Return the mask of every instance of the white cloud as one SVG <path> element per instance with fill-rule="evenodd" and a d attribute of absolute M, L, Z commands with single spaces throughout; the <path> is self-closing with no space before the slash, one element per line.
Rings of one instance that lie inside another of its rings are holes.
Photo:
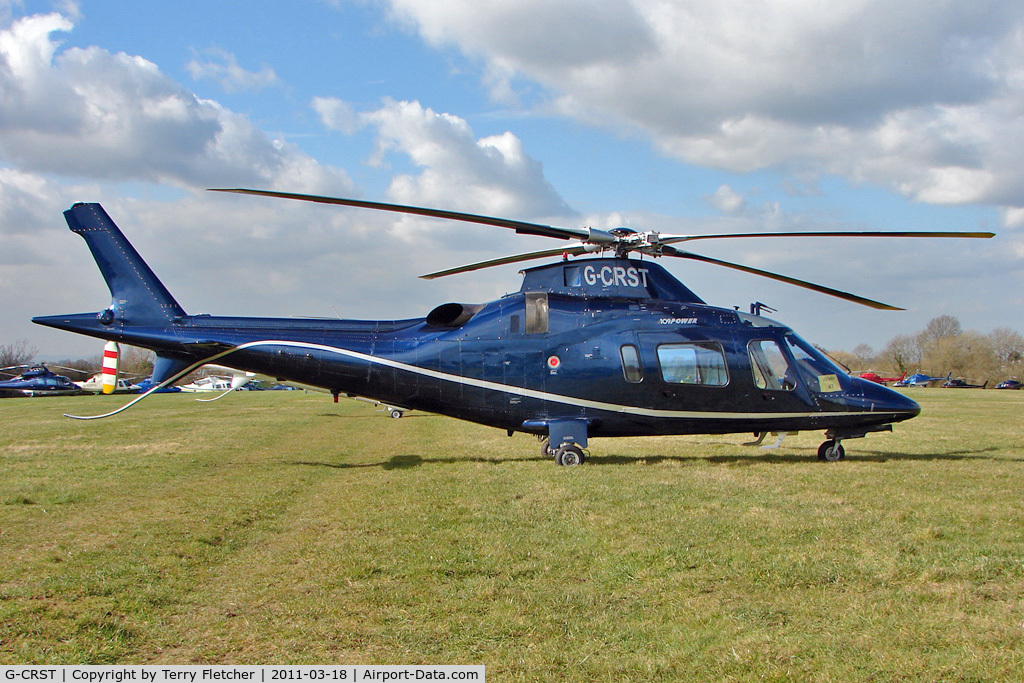
<path fill-rule="evenodd" d="M 737 215 L 743 213 L 746 208 L 746 201 L 743 196 L 738 193 L 726 184 L 722 184 L 715 193 L 708 198 L 708 202 L 722 213 L 726 215 Z"/>
<path fill-rule="evenodd" d="M 254 186 L 320 194 L 353 195 L 356 190 L 343 169 L 320 164 L 294 144 L 269 138 L 248 117 L 196 96 L 144 58 L 93 47 L 64 49 L 54 35 L 74 28 L 66 16 L 25 16 L 0 34 L 0 218 L 0 291 L 26 293 L 3 298 L 8 302 L 0 339 L 30 338 L 48 355 L 56 349 L 93 349 L 96 344 L 32 326 L 30 316 L 72 310 L 99 310 L 109 296 L 82 243 L 67 231 L 60 213 L 75 201 L 100 201 L 188 311 L 249 315 L 333 315 L 331 305 L 348 317 L 399 317 L 423 314 L 439 300 L 487 300 L 504 294 L 508 283 L 477 274 L 420 287 L 414 276 L 458 264 L 451 251 L 463 251 L 467 261 L 491 257 L 505 245 L 524 246 L 512 231 L 451 224 L 408 230 L 413 220 L 373 212 L 192 192 L 143 201 L 128 198 L 121 183 L 155 183 L 149 193 L 166 194 L 160 187 Z M 343 101 L 321 98 L 312 103 L 326 125 L 347 134 L 368 127 L 378 136 L 377 158 L 400 155 L 418 170 L 395 178 L 389 193 L 393 200 L 530 218 L 571 213 L 513 133 L 477 138 L 465 120 L 409 102 L 386 101 L 379 109 L 358 114 Z"/>
<path fill-rule="evenodd" d="M 588 68 L 595 63 L 627 63 L 637 60 L 654 47 L 647 17 L 626 2 L 592 2 L 588 0 L 496 0 L 468 5 L 460 0 L 392 0 L 390 4 L 397 19 L 414 23 L 428 41 L 436 45 L 457 42 L 471 52 L 481 54 L 499 63 L 506 58 L 507 66 L 518 69 L 525 64 L 544 69 Z"/>
<path fill-rule="evenodd" d="M 1024 227 L 1024 209 L 1018 208 L 1003 209 L 1002 222 L 1007 227 L 1013 229 Z"/>
<path fill-rule="evenodd" d="M 141 57 L 91 47 L 63 49 L 56 35 L 74 28 L 66 16 L 51 14 L 21 17 L 0 32 L 0 204 L 4 209 L 0 219 L 0 287 L 6 306 L 0 339 L 35 339 L 45 354 L 57 349 L 91 348 L 95 345 L 36 327 L 29 322 L 32 315 L 78 310 L 98 310 L 109 296 L 83 244 L 68 232 L 60 213 L 76 201 L 100 201 L 164 278 L 175 280 L 175 273 L 189 271 L 196 263 L 211 259 L 208 278 L 186 278 L 174 287 L 195 311 L 221 303 L 227 310 L 243 308 L 246 292 L 240 281 L 259 289 L 265 283 L 301 280 L 316 245 L 342 250 L 342 239 L 353 239 L 343 228 L 329 238 L 315 233 L 331 221 L 308 221 L 311 213 L 278 207 L 276 212 L 261 204 L 199 194 L 161 201 L 133 202 L 117 183 L 145 182 L 188 189 L 238 184 L 329 194 L 350 194 L 353 186 L 344 170 L 322 164 L 290 143 L 271 139 L 244 116 L 197 96 L 165 76 L 155 64 Z M 281 286 L 266 298 L 280 315 L 290 314 L 281 299 L 291 293 Z M 275 261 L 266 255 L 297 251 L 302 245 L 306 261 L 291 257 L 260 270 L 255 265 Z M 341 280 L 331 268 L 310 266 L 310 272 L 326 282 Z M 243 261 L 233 261 L 232 253 L 245 254 Z"/>
<path fill-rule="evenodd" d="M 520 139 L 510 132 L 477 139 L 468 123 L 456 115 L 436 112 L 417 103 L 387 100 L 381 109 L 360 114 L 360 120 L 376 129 L 378 137 L 375 159 L 378 163 L 390 152 L 404 153 L 421 171 L 418 175 L 402 174 L 393 179 L 388 195 L 396 202 L 439 207 L 506 217 L 531 218 L 572 215 L 571 211 L 544 176 L 540 162 L 526 154 Z"/>
<path fill-rule="evenodd" d="M 258 71 L 249 71 L 242 68 L 238 63 L 235 55 L 219 48 L 210 48 L 200 52 L 186 67 L 193 79 L 198 80 L 207 79 L 217 81 L 226 92 L 252 91 L 280 85 L 280 80 L 274 71 L 266 65 Z"/>
<path fill-rule="evenodd" d="M 361 125 L 353 107 L 346 102 L 337 98 L 323 97 L 315 97 L 312 102 L 311 106 L 316 111 L 325 127 L 346 134 L 353 134 Z"/>
<path fill-rule="evenodd" d="M 916 200 L 940 204 L 988 203 L 1010 207 L 1024 207 L 1024 174 L 1018 161 L 1024 154 L 1024 7 L 1015 0 L 936 4 L 927 0 L 840 0 L 836 2 L 729 0 L 612 0 L 598 4 L 554 0 L 512 0 L 468 4 L 454 0 L 388 0 L 395 17 L 416 28 L 430 44 L 450 44 L 485 62 L 484 73 L 489 85 L 498 73 L 527 78 L 545 84 L 558 111 L 584 121 L 625 124 L 647 135 L 662 152 L 691 163 L 742 172 L 775 167 L 798 174 L 829 173 L 890 187 Z"/>
<path fill-rule="evenodd" d="M 164 75 L 156 65 L 143 58 L 96 48 L 71 48 L 59 53 L 53 33 L 71 31 L 72 24 L 59 14 L 25 16 L 0 35 L 0 159 L 27 171 L 121 181 L 144 181 L 190 187 L 230 184 L 266 186 L 313 192 L 346 191 L 352 186 L 343 170 L 322 166 L 292 145 L 271 140 L 245 117 L 196 96 Z"/>

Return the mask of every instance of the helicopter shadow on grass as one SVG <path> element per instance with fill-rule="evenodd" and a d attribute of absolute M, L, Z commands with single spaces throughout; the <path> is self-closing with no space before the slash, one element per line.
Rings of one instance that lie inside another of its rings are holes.
<path fill-rule="evenodd" d="M 668 463 L 691 464 L 703 461 L 711 464 L 749 466 L 764 464 L 795 465 L 817 462 L 817 449 L 808 447 L 791 447 L 778 451 L 736 446 L 735 444 L 720 442 L 708 442 L 708 447 L 736 447 L 743 451 L 725 455 L 670 455 L 657 453 L 629 455 L 611 453 L 604 455 L 588 455 L 585 466 L 613 466 Z M 512 455 L 505 457 L 496 454 L 488 457 L 427 457 L 417 454 L 402 454 L 393 456 L 383 461 L 356 463 L 317 461 L 298 461 L 291 464 L 313 467 L 344 469 L 380 468 L 387 471 L 415 469 L 425 465 L 449 465 L 471 463 L 481 463 L 495 465 L 541 461 L 546 458 Z M 993 456 L 1001 449 L 992 446 L 980 449 L 959 449 L 936 453 L 905 453 L 867 449 L 853 451 L 846 457 L 851 462 L 886 463 L 890 461 L 954 461 L 1007 459 Z M 380 416 L 372 415 L 343 415 L 325 412 L 321 417 L 348 419 L 366 419 Z M 402 419 L 432 416 L 427 414 L 405 415 Z M 1024 458 L 1010 458 L 1010 460 L 1024 460 Z"/>
<path fill-rule="evenodd" d="M 518 462 L 527 462 L 536 458 L 512 457 L 507 458 L 491 457 L 446 457 L 432 458 L 414 454 L 406 454 L 393 456 L 381 462 L 346 463 L 342 462 L 310 461 L 295 461 L 290 464 L 301 466 L 314 467 L 323 467 L 335 469 L 355 469 L 378 468 L 388 471 L 413 469 L 426 465 L 449 465 L 471 463 L 478 463 L 494 465 L 508 464 Z"/>
<path fill-rule="evenodd" d="M 731 455 L 703 455 L 675 456 L 654 454 L 633 456 L 611 455 L 590 456 L 587 460 L 587 465 L 634 465 L 639 463 L 654 464 L 669 462 L 684 464 L 702 461 L 714 464 L 753 466 L 762 464 L 797 465 L 817 461 L 816 449 L 790 449 L 788 453 L 769 453 L 756 451 Z M 886 463 L 890 461 L 944 461 L 989 460 L 1002 459 L 985 454 L 999 452 L 998 448 L 990 447 L 977 450 L 959 450 L 940 453 L 900 453 L 877 451 L 860 451 L 847 455 L 847 461 L 854 462 Z"/>
<path fill-rule="evenodd" d="M 384 417 L 390 417 L 385 414 L 381 415 L 382 411 L 378 411 L 373 414 L 352 414 L 322 413 L 317 416 L 319 417 L 356 420 L 377 419 Z M 401 419 L 435 417 L 427 413 L 412 414 L 414 415 L 404 414 Z"/>
<path fill-rule="evenodd" d="M 693 464 L 701 461 L 717 465 L 753 466 L 765 464 L 778 465 L 803 465 L 817 461 L 816 453 L 810 452 L 791 454 L 770 454 L 760 453 L 706 456 L 696 455 L 689 456 L 652 454 L 648 455 L 600 455 L 588 457 L 584 467 L 654 465 L 664 463 Z M 539 457 L 444 457 L 434 458 L 413 454 L 394 455 L 383 461 L 354 463 L 319 461 L 295 461 L 289 464 L 308 467 L 322 467 L 341 470 L 377 468 L 387 471 L 413 470 L 426 465 L 451 465 L 471 463 L 497 465 L 532 462 L 544 459 Z M 892 461 L 947 461 L 992 460 L 1000 459 L 983 454 L 999 450 L 989 447 L 981 451 L 959 451 L 931 454 L 908 454 L 876 452 L 859 453 L 848 457 L 850 462 L 886 463 Z"/>

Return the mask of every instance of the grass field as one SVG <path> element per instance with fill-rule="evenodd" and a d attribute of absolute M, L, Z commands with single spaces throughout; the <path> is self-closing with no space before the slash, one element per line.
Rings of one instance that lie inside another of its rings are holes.
<path fill-rule="evenodd" d="M 536 440 L 416 412 L 395 421 L 363 404 L 294 392 L 236 394 L 208 406 L 181 395 L 153 397 L 122 416 L 87 424 L 60 417 L 63 411 L 99 412 L 122 397 L 0 400 L 0 663 L 254 663 L 485 664 L 490 681 L 789 681 L 1021 681 L 1024 672 L 1024 392 L 914 390 L 925 412 L 891 433 L 846 442 L 848 460 L 833 464 L 816 461 L 820 433 L 794 435 L 775 453 L 742 447 L 745 435 L 593 440 L 587 465 L 563 469 L 540 457 Z"/>

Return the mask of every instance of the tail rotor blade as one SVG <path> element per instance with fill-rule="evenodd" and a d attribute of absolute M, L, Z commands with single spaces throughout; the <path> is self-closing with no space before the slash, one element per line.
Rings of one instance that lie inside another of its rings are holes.
<path fill-rule="evenodd" d="M 102 367 L 102 394 L 111 394 L 116 390 L 117 384 L 119 365 L 119 344 L 109 340 L 104 347 Z"/>

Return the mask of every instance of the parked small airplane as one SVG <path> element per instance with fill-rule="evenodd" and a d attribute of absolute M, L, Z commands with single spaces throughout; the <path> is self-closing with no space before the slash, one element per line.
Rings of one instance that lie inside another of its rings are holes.
<path fill-rule="evenodd" d="M 104 391 L 104 377 L 102 373 L 99 373 L 82 382 L 74 382 L 84 391 L 90 393 L 101 393 L 132 394 L 141 392 L 140 386 L 125 378 L 117 378 L 115 388 L 111 391 Z"/>

